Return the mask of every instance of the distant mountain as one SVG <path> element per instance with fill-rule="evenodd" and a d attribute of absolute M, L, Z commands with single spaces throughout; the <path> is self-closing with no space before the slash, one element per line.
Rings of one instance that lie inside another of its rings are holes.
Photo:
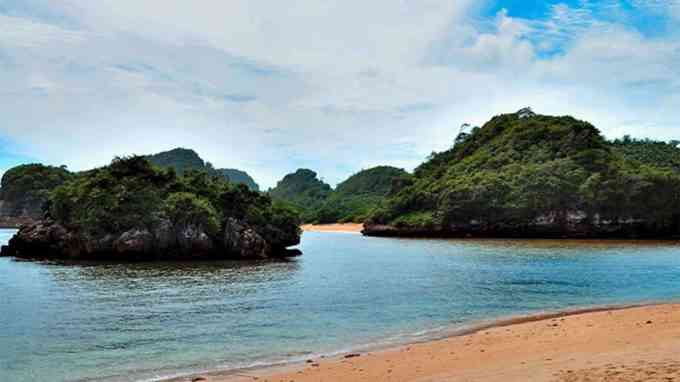
<path fill-rule="evenodd" d="M 194 150 L 182 148 L 177 148 L 151 155 L 147 155 L 146 158 L 148 160 L 153 164 L 160 167 L 170 167 L 174 168 L 178 175 L 182 175 L 189 170 L 209 170 L 205 162 Z"/>
<path fill-rule="evenodd" d="M 411 176 L 402 169 L 386 166 L 380 166 L 374 168 L 363 170 L 339 184 L 335 191 L 330 186 L 318 179 L 314 171 L 306 169 L 301 169 L 292 174 L 286 175 L 270 193 L 272 198 L 290 203 L 301 211 L 304 222 L 323 223 L 348 222 L 363 222 L 373 209 L 380 205 L 386 196 L 398 189 L 402 183 Z"/>
<path fill-rule="evenodd" d="M 375 208 L 381 205 L 386 197 L 399 190 L 405 182 L 409 181 L 410 176 L 405 170 L 388 166 L 380 166 L 360 171 L 338 185 L 317 212 L 316 220 L 320 223 L 349 222 L 363 222 Z"/>
<path fill-rule="evenodd" d="M 145 157 L 153 164 L 162 167 L 172 167 L 181 176 L 185 171 L 192 170 L 205 171 L 213 175 L 222 176 L 228 179 L 231 183 L 244 184 L 254 191 L 259 191 L 259 186 L 250 175 L 243 171 L 235 169 L 215 169 L 210 162 L 205 162 L 194 150 L 183 148 L 177 148 L 175 149 L 147 156 Z"/>
<path fill-rule="evenodd" d="M 415 170 L 413 178 L 398 192 L 388 197 L 384 206 L 374 212 L 365 225 L 364 233 L 371 235 L 394 236 L 457 236 L 526 237 L 622 237 L 627 238 L 680 236 L 680 158 L 676 143 L 630 140 L 607 142 L 599 130 L 589 123 L 567 116 L 562 117 L 539 115 L 526 109 L 516 113 L 496 116 L 484 125 L 459 134 L 452 148 L 433 155 Z"/>
<path fill-rule="evenodd" d="M 272 189 L 269 190 L 269 194 L 274 200 L 278 200 L 286 202 L 292 205 L 301 212 L 302 219 L 306 222 L 314 222 L 317 210 L 321 207 L 332 191 L 331 186 L 317 178 L 317 173 L 308 169 L 299 169 L 294 173 L 288 174 Z"/>
<path fill-rule="evenodd" d="M 260 190 L 259 186 L 249 174 L 243 171 L 236 169 L 217 169 L 216 171 L 220 173 L 231 182 L 239 184 L 244 184 L 254 191 L 258 191 Z"/>
<path fill-rule="evenodd" d="M 16 166 L 3 174 L 0 192 L 0 226 L 15 226 L 33 220 L 41 218 L 43 214 L 43 208 L 48 200 L 49 192 L 74 176 L 64 168 L 34 164 Z"/>

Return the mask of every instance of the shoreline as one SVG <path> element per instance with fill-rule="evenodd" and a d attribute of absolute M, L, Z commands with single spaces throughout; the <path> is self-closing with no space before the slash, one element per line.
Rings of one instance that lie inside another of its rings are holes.
<path fill-rule="evenodd" d="M 575 338 L 570 334 L 560 339 L 572 348 L 572 342 L 582 342 L 575 352 L 582 355 L 588 352 L 594 337 L 603 337 L 605 329 L 611 329 L 610 319 L 615 315 L 620 323 L 651 329 L 641 340 L 655 341 L 660 337 L 671 340 L 672 354 L 680 353 L 680 302 L 672 301 L 584 307 L 555 311 L 547 311 L 523 315 L 514 315 L 457 325 L 428 338 L 400 343 L 357 346 L 351 351 L 341 351 L 328 355 L 310 355 L 311 359 L 279 362 L 269 365 L 227 370 L 215 370 L 164 379 L 161 381 L 176 382 L 191 381 L 199 377 L 208 382 L 282 381 L 344 381 L 348 373 L 353 374 L 351 380 L 362 381 L 386 380 L 395 381 L 453 381 L 463 377 L 470 381 L 554 380 L 555 374 L 549 374 L 551 378 L 533 379 L 537 365 L 530 367 L 531 358 L 547 356 L 539 351 L 510 352 L 504 356 L 519 361 L 524 373 L 514 379 L 501 368 L 480 361 L 494 353 L 494 345 L 502 350 L 515 349 L 519 345 L 539 346 L 552 338 L 543 334 L 536 336 L 535 332 L 542 329 L 573 325 L 579 335 Z M 589 360 L 569 358 L 563 368 L 571 368 L 569 373 L 563 373 L 564 381 L 585 381 L 590 375 L 604 371 L 582 367 L 586 379 L 569 379 L 577 375 L 572 369 L 591 365 Z M 621 348 L 624 342 L 632 352 L 649 344 L 621 340 L 621 336 L 631 335 L 627 327 L 615 336 L 604 336 L 604 343 L 618 342 Z M 673 336 L 659 336 L 658 329 L 659 315 L 673 318 L 670 327 L 663 329 L 672 332 Z M 474 344 L 478 340 L 493 339 L 509 332 L 517 332 L 521 334 L 493 344 Z M 467 359 L 461 367 L 452 368 L 445 359 L 447 355 L 455 355 L 455 360 Z M 560 351 L 561 347 L 549 354 L 551 360 L 573 354 Z M 398 364 L 407 364 L 413 366 L 400 373 Z M 672 368 L 680 375 L 680 360 Z M 500 356 L 495 362 L 503 363 L 509 361 Z M 442 362 L 436 363 L 436 354 L 442 356 Z M 629 363 L 642 362 L 637 360 L 622 364 L 624 368 Z M 596 358 L 604 353 L 597 352 L 592 355 Z M 431 361 L 437 365 L 423 366 Z M 420 372 L 413 375 L 414 368 Z M 615 379 L 620 382 L 629 379 Z M 474 372 L 481 373 L 477 378 Z M 651 356 L 654 361 L 659 357 Z M 524 342 L 515 339 L 524 338 Z"/>
<path fill-rule="evenodd" d="M 305 232 L 313 232 L 336 233 L 360 233 L 363 229 L 363 224 L 357 223 L 337 223 L 333 224 L 305 224 L 300 227 Z"/>

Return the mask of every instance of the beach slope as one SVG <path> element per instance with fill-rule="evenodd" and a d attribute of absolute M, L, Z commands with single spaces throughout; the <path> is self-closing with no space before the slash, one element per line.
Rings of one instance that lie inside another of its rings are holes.
<path fill-rule="evenodd" d="M 512 320 L 469 334 L 431 342 L 411 345 L 389 350 L 327 359 L 316 359 L 286 368 L 240 372 L 236 375 L 204 375 L 206 381 L 232 382 L 259 381 L 275 382 L 347 381 L 416 381 L 420 382 L 465 381 L 561 381 L 569 382 L 586 381 L 680 381 L 680 305 L 658 305 Z"/>

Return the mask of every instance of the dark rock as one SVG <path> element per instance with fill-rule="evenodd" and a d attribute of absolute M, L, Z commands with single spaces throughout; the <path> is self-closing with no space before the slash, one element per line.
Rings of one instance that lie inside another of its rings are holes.
<path fill-rule="evenodd" d="M 181 253 L 184 255 L 198 256 L 210 253 L 215 249 L 214 243 L 207 233 L 198 227 L 191 226 L 187 226 L 180 229 L 177 234 L 177 243 Z"/>
<path fill-rule="evenodd" d="M 225 224 L 224 239 L 224 243 L 226 250 L 240 258 L 266 258 L 271 252 L 271 247 L 255 230 L 249 227 L 244 223 L 233 218 L 229 218 Z"/>
<path fill-rule="evenodd" d="M 353 354 L 348 354 L 343 357 L 346 359 L 347 359 L 359 357 L 362 356 L 358 353 L 351 353 Z"/>
<path fill-rule="evenodd" d="M 202 229 L 195 226 L 173 227 L 168 221 L 164 221 L 151 231 L 144 229 L 134 229 L 119 233 L 109 233 L 93 237 L 67 228 L 47 218 L 22 227 L 6 246 L 1 247 L 0 256 L 7 256 L 27 258 L 90 260 L 148 260 L 171 259 L 216 259 L 225 258 L 248 259 L 263 259 L 271 257 L 292 257 L 301 255 L 300 250 L 289 250 L 272 246 L 255 229 L 236 219 L 229 219 L 222 238 L 214 238 Z M 291 242 L 297 241 L 289 238 Z"/>
<path fill-rule="evenodd" d="M 117 239 L 113 242 L 113 246 L 116 252 L 121 253 L 136 253 L 141 254 L 150 252 L 153 247 L 154 241 L 154 236 L 147 230 L 142 230 L 136 229 L 134 230 L 126 231 Z M 107 241 L 110 240 L 111 235 L 107 235 Z"/>

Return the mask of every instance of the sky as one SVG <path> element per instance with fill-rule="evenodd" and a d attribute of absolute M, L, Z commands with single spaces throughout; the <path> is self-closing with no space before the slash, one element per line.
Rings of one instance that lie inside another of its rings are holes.
<path fill-rule="evenodd" d="M 82 170 L 106 164 L 116 155 L 147 154 L 178 147 L 192 148 L 216 166 L 244 169 L 266 188 L 296 168 L 311 168 L 332 185 L 360 170 L 383 164 L 412 169 L 433 151 L 449 149 L 462 123 L 480 125 L 497 114 L 514 112 L 529 105 L 539 114 L 569 115 L 592 122 L 608 139 L 629 135 L 665 140 L 680 138 L 680 0 L 371 0 L 313 1 L 211 0 L 0 0 L 0 173 L 21 162 L 40 162 Z"/>

